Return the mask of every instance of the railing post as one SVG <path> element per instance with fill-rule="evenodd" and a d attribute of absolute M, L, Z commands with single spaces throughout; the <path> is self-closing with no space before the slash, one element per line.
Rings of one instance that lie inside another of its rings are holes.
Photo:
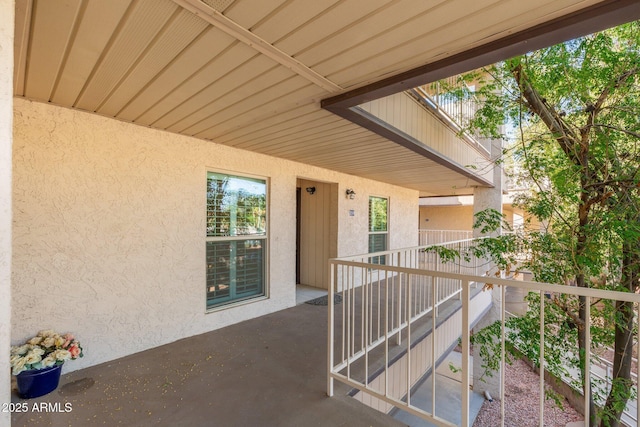
<path fill-rule="evenodd" d="M 334 307 L 333 303 L 335 282 L 335 269 L 338 267 L 330 262 L 329 269 L 330 281 L 328 299 L 328 322 L 327 347 L 328 351 L 327 356 L 328 373 L 327 378 L 327 395 L 332 398 L 334 391 L 334 383 L 332 374 L 333 370 L 334 352 Z"/>
<path fill-rule="evenodd" d="M 457 269 L 457 273 L 460 274 L 461 274 L 462 263 L 461 250 L 462 245 L 460 241 L 457 245 L 457 251 L 460 257 L 458 262 Z M 458 299 L 461 299 L 461 295 L 459 293 L 458 295 Z"/>
<path fill-rule="evenodd" d="M 637 394 L 636 405 L 636 421 L 640 423 L 640 304 L 637 305 L 636 322 L 637 333 L 636 340 L 636 353 L 637 357 L 636 362 L 636 370 L 637 374 L 636 379 L 636 390 Z"/>
<path fill-rule="evenodd" d="M 435 292 L 432 298 L 433 298 L 434 307 L 435 315 L 438 316 L 439 314 L 439 304 L 438 306 L 439 300 L 438 295 L 440 282 L 440 278 L 438 276 L 434 276 L 434 280 L 436 284 L 436 286 L 434 286 Z M 436 252 L 435 257 L 435 267 L 434 269 L 437 273 L 439 270 L 439 256 Z"/>
<path fill-rule="evenodd" d="M 436 292 L 435 276 L 431 276 L 432 298 L 432 318 L 431 349 L 432 389 L 432 413 L 435 417 L 436 413 L 436 380 L 435 369 L 436 353 L 435 349 L 436 345 L 435 333 L 436 327 L 436 311 L 435 300 L 434 296 Z"/>
<path fill-rule="evenodd" d="M 590 305 L 591 298 L 587 296 L 579 299 L 584 300 L 585 308 L 585 323 L 584 327 L 585 341 L 585 369 L 584 367 L 585 377 L 584 379 L 585 383 L 584 391 L 585 407 L 584 413 L 585 417 L 585 425 L 590 426 L 590 418 L 596 414 L 590 414 L 591 390 L 591 353 L 590 349 L 591 345 L 590 320 Z"/>
<path fill-rule="evenodd" d="M 398 331 L 396 335 L 396 345 L 401 345 L 401 335 L 402 331 L 401 327 L 402 321 L 402 277 L 403 273 L 398 273 L 396 277 L 397 278 L 398 286 L 397 310 L 397 325 Z"/>
<path fill-rule="evenodd" d="M 504 285 L 500 286 L 501 291 L 500 304 L 501 339 L 501 343 L 500 380 L 501 420 L 501 427 L 504 427 L 505 401 L 505 395 L 506 383 L 505 379 L 506 363 L 505 365 L 506 357 L 506 318 L 505 314 L 506 306 L 506 286 Z"/>
<path fill-rule="evenodd" d="M 462 362 L 461 397 L 462 406 L 461 410 L 462 416 L 462 421 L 461 426 L 469 426 L 469 400 L 470 378 L 469 380 L 470 367 L 469 363 L 470 359 L 469 355 L 470 341 L 470 326 L 469 311 L 470 299 L 469 280 L 463 280 L 461 293 L 462 297 L 462 335 L 461 339 L 462 353 Z"/>
<path fill-rule="evenodd" d="M 545 296 L 544 291 L 540 291 L 540 313 L 539 317 L 540 339 L 539 347 L 540 345 L 539 368 L 540 373 L 539 378 L 539 426 L 544 427 L 544 417 L 545 389 L 544 375 L 545 341 Z"/>
<path fill-rule="evenodd" d="M 407 320 L 407 341 L 406 345 L 407 351 L 406 355 L 407 359 L 407 364 L 406 377 L 407 383 L 406 388 L 407 404 L 411 406 L 411 361 L 411 344 L 412 340 L 411 337 L 411 307 L 412 303 L 411 280 L 411 275 L 406 273 L 407 283 L 407 287 L 405 301 L 406 299 L 406 307 L 405 311 Z M 435 329 L 433 329 L 431 333 L 435 333 Z"/>

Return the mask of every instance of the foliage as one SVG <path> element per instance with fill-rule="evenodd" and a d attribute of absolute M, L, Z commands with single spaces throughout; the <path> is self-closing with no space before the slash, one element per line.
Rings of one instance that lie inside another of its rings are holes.
<path fill-rule="evenodd" d="M 62 364 L 68 360 L 74 360 L 83 356 L 83 350 L 80 344 L 73 335 L 68 333 L 63 335 L 58 334 L 52 330 L 43 330 L 23 344 L 11 347 L 10 358 L 10 363 L 13 375 L 17 375 L 26 370 L 35 370 Z"/>
<path fill-rule="evenodd" d="M 517 143 L 504 152 L 518 162 L 514 179 L 527 189 L 515 202 L 545 227 L 483 240 L 481 252 L 494 259 L 500 269 L 525 268 L 531 271 L 537 281 L 637 293 L 640 275 L 640 95 L 640 21 L 622 26 L 527 54 L 461 77 L 463 81 L 480 82 L 476 91 L 463 94 L 475 98 L 480 107 L 468 126 L 490 138 L 514 136 Z M 591 379 L 585 376 L 585 352 L 604 346 L 614 346 L 614 384 L 598 414 L 601 426 L 617 426 L 621 411 L 631 394 L 629 385 L 634 311 L 632 304 L 620 302 L 591 302 L 591 324 L 592 348 L 586 349 L 586 299 L 549 295 L 544 316 L 548 329 L 545 344 L 546 363 L 549 370 L 573 366 L 580 372 L 579 384 L 584 390 Z M 533 303 L 529 312 L 510 326 L 530 359 L 536 361 L 536 338 L 539 316 Z M 479 219 L 488 230 L 498 228 L 499 218 L 490 213 Z M 512 257 L 515 248 L 524 258 Z"/>

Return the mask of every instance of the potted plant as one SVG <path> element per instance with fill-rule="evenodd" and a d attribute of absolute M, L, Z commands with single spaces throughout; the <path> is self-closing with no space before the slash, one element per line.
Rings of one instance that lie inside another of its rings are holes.
<path fill-rule="evenodd" d="M 10 362 L 12 373 L 16 377 L 20 398 L 32 398 L 44 395 L 56 389 L 59 382 L 62 366 L 66 360 L 74 360 L 83 356 L 83 350 L 79 343 L 71 333 L 61 335 L 52 330 L 43 330 L 23 344 L 11 347 Z"/>

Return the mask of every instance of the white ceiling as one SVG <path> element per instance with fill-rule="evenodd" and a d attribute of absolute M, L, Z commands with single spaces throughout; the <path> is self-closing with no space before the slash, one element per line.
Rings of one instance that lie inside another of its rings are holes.
<path fill-rule="evenodd" d="M 105 116 L 374 179 L 418 189 L 423 195 L 460 193 L 469 192 L 469 179 L 377 134 L 321 108 L 320 101 L 376 82 L 483 46 L 599 4 L 616 3 L 611 1 L 581 0 L 142 0 L 16 0 L 15 95 L 96 113 Z"/>

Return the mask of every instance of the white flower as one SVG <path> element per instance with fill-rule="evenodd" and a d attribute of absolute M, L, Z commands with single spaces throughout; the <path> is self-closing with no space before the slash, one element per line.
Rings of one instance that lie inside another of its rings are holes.
<path fill-rule="evenodd" d="M 68 351 L 63 349 L 59 349 L 55 351 L 50 354 L 55 357 L 58 361 L 62 361 L 69 360 L 71 357 L 71 353 Z"/>
<path fill-rule="evenodd" d="M 53 356 L 53 353 L 42 359 L 41 365 L 42 363 L 42 367 L 48 367 L 53 366 L 56 362 L 57 361 L 55 356 Z"/>
<path fill-rule="evenodd" d="M 43 338 L 38 336 L 36 336 L 27 341 L 28 344 L 33 345 L 38 345 L 42 342 Z"/>
<path fill-rule="evenodd" d="M 27 369 L 26 368 L 25 366 L 26 362 L 24 357 L 20 357 L 19 359 L 14 362 L 12 362 L 12 373 L 13 375 L 17 375 L 23 371 Z"/>
<path fill-rule="evenodd" d="M 27 354 L 23 359 L 25 360 L 25 364 L 31 365 L 41 361 L 42 359 L 41 354 L 37 354 L 37 353 L 32 351 Z"/>
<path fill-rule="evenodd" d="M 50 329 L 48 330 L 41 330 L 38 334 L 38 336 L 45 338 L 57 335 L 55 331 Z"/>
<path fill-rule="evenodd" d="M 45 354 L 45 350 L 42 347 L 38 346 L 31 346 L 30 352 L 38 355 L 42 355 Z"/>
<path fill-rule="evenodd" d="M 44 339 L 41 344 L 43 346 L 46 348 L 54 347 L 56 342 L 56 338 L 51 336 Z"/>
<path fill-rule="evenodd" d="M 11 354 L 18 355 L 22 356 L 23 355 L 27 353 L 31 348 L 32 347 L 28 344 L 23 344 L 25 345 L 17 346 L 13 346 L 11 349 Z"/>

